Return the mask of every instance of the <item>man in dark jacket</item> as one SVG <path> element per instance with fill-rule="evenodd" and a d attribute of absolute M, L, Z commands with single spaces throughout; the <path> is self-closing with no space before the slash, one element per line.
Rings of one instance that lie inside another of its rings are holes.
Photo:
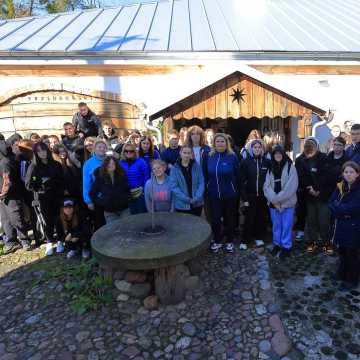
<path fill-rule="evenodd" d="M 176 130 L 172 130 L 169 134 L 169 147 L 164 150 L 161 154 L 161 159 L 167 163 L 170 170 L 173 165 L 174 165 L 179 157 L 180 152 L 179 139 L 179 135 L 177 131 Z"/>
<path fill-rule="evenodd" d="M 79 136 L 80 135 L 76 134 L 75 128 L 73 124 L 69 122 L 65 122 L 63 126 L 65 135 L 63 136 L 62 137 L 62 142 L 63 144 L 70 153 L 74 153 L 78 147 L 83 145 L 84 141 L 84 138 Z"/>
<path fill-rule="evenodd" d="M 240 250 L 245 250 L 248 244 L 252 242 L 255 238 L 255 243 L 257 247 L 265 245 L 263 240 L 266 233 L 266 228 L 268 215 L 267 202 L 263 192 L 263 187 L 271 162 L 264 155 L 264 146 L 261 140 L 253 140 L 250 145 L 250 156 L 241 162 L 240 170 L 241 197 L 244 203 L 245 209 L 244 241 L 240 246 Z"/>
<path fill-rule="evenodd" d="M 106 141 L 110 145 L 112 149 L 115 149 L 119 143 L 118 138 L 112 124 L 108 121 L 103 121 L 101 127 L 99 137 L 100 138 Z"/>
<path fill-rule="evenodd" d="M 307 214 L 306 218 L 305 235 L 309 243 L 308 252 L 314 252 L 322 244 L 324 249 L 327 253 L 332 253 L 332 248 L 330 245 L 330 213 L 327 204 L 333 190 L 331 181 L 329 181 L 329 175 L 327 163 L 327 155 L 319 151 L 319 144 L 315 138 L 310 137 L 305 140 L 303 153 L 297 158 L 295 163 L 299 179 L 299 189 L 302 197 L 306 204 L 306 210 Z M 322 243 L 319 242 L 319 234 L 321 238 Z"/>
<path fill-rule="evenodd" d="M 23 187 L 21 181 L 19 172 L 14 164 L 10 159 L 10 154 L 4 138 L 2 134 L 0 134 L 0 212 L 1 222 L 7 238 L 2 253 L 7 254 L 15 251 L 22 246 L 26 250 L 30 250 L 30 242 L 26 230 L 26 226 L 24 218 L 22 198 L 23 192 Z"/>
<path fill-rule="evenodd" d="M 98 118 L 95 113 L 90 110 L 86 103 L 81 102 L 77 105 L 79 110 L 73 117 L 72 122 L 74 126 L 76 131 L 84 137 L 88 137 L 91 136 L 95 137 L 99 136 L 100 122 Z"/>
<path fill-rule="evenodd" d="M 360 124 L 354 124 L 351 128 L 351 135 L 352 143 L 346 150 L 346 154 L 349 160 L 350 160 L 354 161 L 360 165 Z"/>

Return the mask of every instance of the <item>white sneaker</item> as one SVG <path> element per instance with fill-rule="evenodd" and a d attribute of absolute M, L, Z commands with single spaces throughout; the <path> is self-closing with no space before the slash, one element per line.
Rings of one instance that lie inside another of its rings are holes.
<path fill-rule="evenodd" d="M 297 231 L 296 235 L 295 239 L 296 237 L 296 240 L 300 241 L 301 240 L 304 238 L 304 232 L 302 231 Z"/>
<path fill-rule="evenodd" d="M 47 243 L 45 249 L 45 256 L 49 256 L 53 255 L 53 244 L 51 243 Z"/>
<path fill-rule="evenodd" d="M 235 252 L 234 251 L 234 247 L 233 243 L 227 243 L 225 248 L 226 252 L 231 253 Z"/>
<path fill-rule="evenodd" d="M 241 243 L 239 246 L 239 249 L 242 250 L 247 250 L 248 248 L 246 244 L 245 243 Z"/>
<path fill-rule="evenodd" d="M 255 243 L 256 247 L 260 247 L 264 246 L 264 241 L 262 240 L 255 240 Z"/>
<path fill-rule="evenodd" d="M 67 259 L 70 259 L 76 256 L 77 255 L 77 251 L 73 250 L 70 250 L 67 254 Z"/>
<path fill-rule="evenodd" d="M 211 248 L 210 248 L 213 253 L 217 253 L 222 247 L 222 244 L 214 242 L 211 244 Z"/>
<path fill-rule="evenodd" d="M 64 251 L 64 246 L 62 242 L 58 241 L 57 244 L 56 249 L 56 253 L 63 253 Z"/>
<path fill-rule="evenodd" d="M 83 249 L 82 252 L 82 257 L 83 259 L 87 259 L 90 258 L 90 251 L 87 249 Z"/>

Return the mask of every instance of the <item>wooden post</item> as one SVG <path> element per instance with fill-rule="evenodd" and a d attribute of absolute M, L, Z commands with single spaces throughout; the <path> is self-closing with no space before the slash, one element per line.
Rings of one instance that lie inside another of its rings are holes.
<path fill-rule="evenodd" d="M 172 267 L 161 268 L 154 271 L 155 281 L 155 292 L 159 299 L 162 304 L 167 305 L 171 305 L 176 304 L 180 302 L 184 299 L 185 295 L 185 280 L 180 266 L 170 266 Z"/>

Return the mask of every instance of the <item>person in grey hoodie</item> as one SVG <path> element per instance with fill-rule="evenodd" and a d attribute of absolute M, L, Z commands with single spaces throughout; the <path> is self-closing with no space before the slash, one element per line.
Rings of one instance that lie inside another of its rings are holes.
<path fill-rule="evenodd" d="M 153 160 L 151 164 L 152 174 L 150 179 L 146 181 L 145 188 L 145 197 L 146 207 L 148 212 L 171 212 L 174 210 L 173 197 L 171 190 L 170 181 L 169 177 L 166 174 L 167 165 L 164 161 L 160 160 Z"/>
<path fill-rule="evenodd" d="M 282 147 L 278 145 L 273 148 L 271 159 L 271 165 L 267 173 L 263 188 L 264 194 L 269 204 L 272 223 L 272 230 L 274 247 L 272 251 L 272 255 L 284 258 L 288 256 L 292 247 L 292 231 L 294 216 L 295 206 L 297 202 L 297 198 L 296 194 L 298 186 L 298 177 L 296 169 Z"/>

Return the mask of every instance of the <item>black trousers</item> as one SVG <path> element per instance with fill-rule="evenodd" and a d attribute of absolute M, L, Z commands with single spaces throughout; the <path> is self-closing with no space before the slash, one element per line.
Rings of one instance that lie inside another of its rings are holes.
<path fill-rule="evenodd" d="M 268 208 L 266 198 L 263 196 L 250 195 L 248 198 L 249 206 L 245 208 L 244 238 L 243 241 L 247 244 L 251 243 L 254 239 L 263 240 L 266 234 L 266 230 L 268 219 Z"/>
<path fill-rule="evenodd" d="M 236 221 L 236 214 L 237 198 L 221 199 L 209 198 L 210 205 L 211 219 L 211 225 L 214 236 L 214 240 L 217 244 L 222 242 L 222 229 L 225 229 L 226 240 L 228 243 L 232 243 L 234 239 L 234 233 Z"/>
<path fill-rule="evenodd" d="M 44 230 L 46 239 L 46 242 L 50 243 L 54 242 L 54 229 L 57 219 L 60 214 L 60 202 L 56 199 L 51 200 L 47 198 L 45 199 L 41 199 L 40 202 L 40 210 L 43 216 L 45 222 L 45 226 Z"/>
<path fill-rule="evenodd" d="M 298 231 L 303 231 L 305 230 L 305 226 L 307 213 L 306 194 L 302 191 L 298 191 L 297 193 L 297 197 L 298 201 L 296 208 L 296 222 L 294 226 L 294 229 Z"/>
<path fill-rule="evenodd" d="M 339 257 L 340 263 L 338 272 L 339 276 L 342 281 L 356 285 L 359 283 L 360 277 L 360 250 L 358 249 L 342 247 L 339 247 Z"/>
<path fill-rule="evenodd" d="M 93 226 L 93 230 L 95 231 L 97 230 L 106 224 L 105 218 L 104 215 L 104 211 L 102 207 L 95 206 L 95 207 L 94 211 L 91 211 L 90 214 L 92 220 Z"/>
<path fill-rule="evenodd" d="M 23 208 L 23 204 L 21 200 L 2 200 L 0 203 L 0 213 L 2 225 L 4 231 L 7 237 L 7 242 L 16 242 L 19 236 L 19 241 L 28 240 L 26 225 L 25 221 Z"/>
<path fill-rule="evenodd" d="M 192 205 L 190 210 L 180 210 L 176 209 L 176 212 L 188 214 L 197 216 L 201 216 L 203 207 L 202 206 L 198 207 L 192 207 Z"/>

